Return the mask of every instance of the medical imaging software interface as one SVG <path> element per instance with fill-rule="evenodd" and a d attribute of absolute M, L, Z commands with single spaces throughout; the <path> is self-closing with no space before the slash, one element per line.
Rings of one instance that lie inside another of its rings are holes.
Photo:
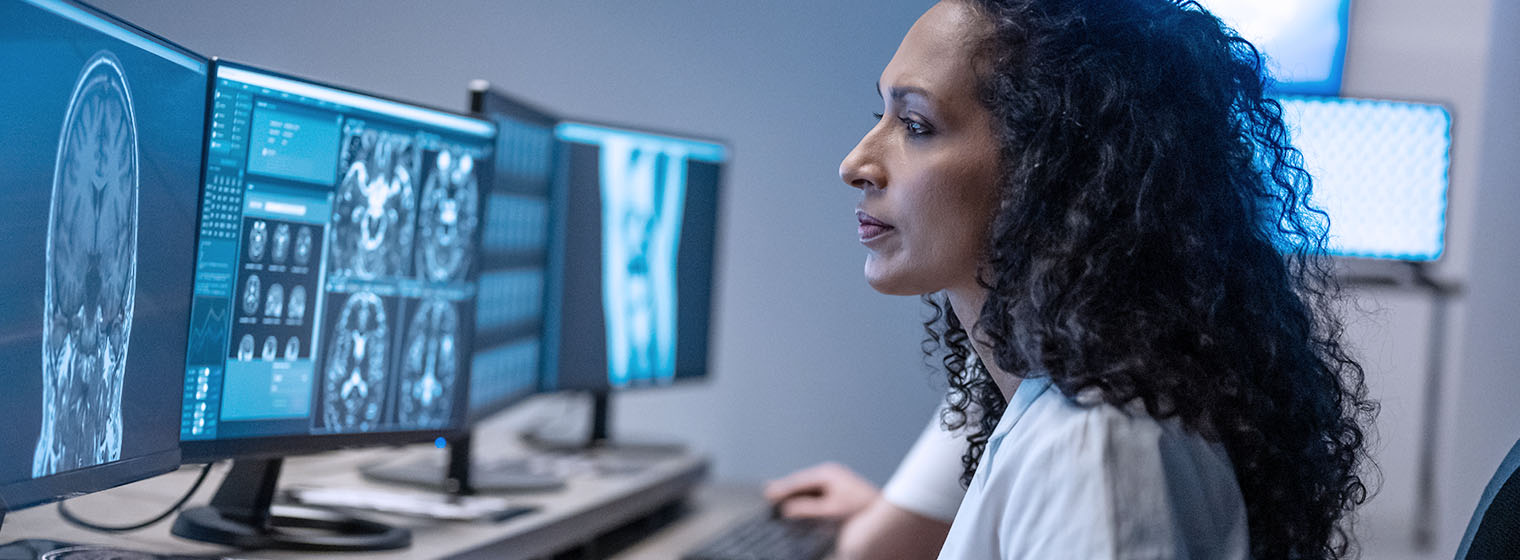
<path fill-rule="evenodd" d="M 304 82 L 220 62 L 215 68 L 211 119 L 180 433 L 183 440 L 437 429 L 458 423 L 473 329 L 482 189 L 489 184 L 495 128 L 489 123 Z"/>
<path fill-rule="evenodd" d="M 5 389 L 0 394 L 0 485 L 177 450 L 173 418 L 189 312 L 190 270 L 206 96 L 206 63 L 70 3 L 40 1 L 0 3 L 0 32 L 6 39 L 0 74 L 16 77 L 0 90 L 0 169 L 5 169 L 5 201 L 0 207 L 0 254 L 0 363 L 5 364 Z"/>
<path fill-rule="evenodd" d="M 555 143 L 552 124 L 531 122 L 500 113 L 489 114 L 499 129 L 494 186 L 485 194 L 484 221 L 480 255 L 482 261 L 468 408 L 486 412 L 502 403 L 537 391 L 543 350 L 544 306 L 550 220 L 549 200 Z"/>
<path fill-rule="evenodd" d="M 705 375 L 719 177 L 726 150 L 720 144 L 577 123 L 559 124 L 555 135 L 568 145 L 569 225 L 566 236 L 564 319 L 569 346 L 559 354 L 557 388 L 585 388 L 667 384 L 679 378 Z M 602 325 L 601 333 L 573 333 L 568 325 Z M 598 354 L 589 348 L 601 349 L 606 360 L 600 365 L 583 357 Z M 600 298 L 572 297 L 567 294 L 600 294 Z"/>

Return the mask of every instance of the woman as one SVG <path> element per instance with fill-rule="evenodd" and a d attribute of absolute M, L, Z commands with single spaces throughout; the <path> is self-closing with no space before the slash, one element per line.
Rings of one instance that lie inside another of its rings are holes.
<path fill-rule="evenodd" d="M 863 194 L 857 213 L 868 283 L 885 294 L 923 294 L 940 316 L 928 325 L 932 340 L 942 345 L 952 391 L 947 424 L 971 431 L 962 482 L 969 485 L 940 558 L 1340 558 L 1351 553 L 1347 514 L 1367 496 L 1358 471 L 1366 462 L 1362 427 L 1377 409 L 1365 396 L 1362 370 L 1343 348 L 1324 248 L 1323 215 L 1306 206 L 1310 183 L 1283 129 L 1280 105 L 1264 97 L 1261 58 L 1254 48 L 1192 2 L 1164 0 L 948 0 L 931 8 L 911 29 L 877 83 L 885 106 L 879 122 L 841 164 L 841 178 Z"/>

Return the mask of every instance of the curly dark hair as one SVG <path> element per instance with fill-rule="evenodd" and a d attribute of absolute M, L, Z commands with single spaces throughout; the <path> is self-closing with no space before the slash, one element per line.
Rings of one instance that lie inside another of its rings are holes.
<path fill-rule="evenodd" d="M 1000 147 L 1000 198 L 979 278 L 989 295 L 970 335 L 946 300 L 925 296 L 934 311 L 925 350 L 942 356 L 951 391 L 944 423 L 970 433 L 962 483 L 967 485 L 1006 402 L 971 354 L 971 336 L 990 350 L 999 368 L 1018 377 L 1046 376 L 1069 398 L 1092 388 L 1114 407 L 1138 400 L 1155 419 L 1179 418 L 1183 425 L 1227 449 L 1246 505 L 1252 555 L 1257 558 L 1342 558 L 1353 552 L 1349 513 L 1368 497 L 1361 470 L 1369 467 L 1363 430 L 1378 412 L 1367 395 L 1362 368 L 1341 343 L 1342 324 L 1333 307 L 1340 291 L 1325 253 L 1327 216 L 1307 204 L 1312 183 L 1286 133 L 1280 104 L 1264 94 L 1269 81 L 1257 49 L 1191 0 L 961 0 L 983 19 L 983 32 L 973 38 L 981 101 L 991 113 Z"/>

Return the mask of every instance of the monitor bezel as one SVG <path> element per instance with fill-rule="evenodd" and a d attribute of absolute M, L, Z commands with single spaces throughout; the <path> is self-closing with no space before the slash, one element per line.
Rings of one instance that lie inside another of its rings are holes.
<path fill-rule="evenodd" d="M 565 118 L 559 124 L 574 124 L 718 145 L 722 147 L 724 155 L 718 166 L 717 182 L 714 192 L 714 211 L 717 215 L 713 235 L 714 248 L 709 283 L 710 291 L 707 330 L 708 349 L 700 375 L 676 376 L 668 382 L 644 383 L 615 386 L 606 380 L 605 371 L 600 378 L 604 382 L 597 384 L 564 384 L 558 370 L 552 373 L 552 384 L 548 372 L 541 380 L 541 392 L 578 392 L 596 394 L 604 394 L 674 388 L 708 382 L 712 379 L 716 328 L 721 318 L 719 273 L 722 268 L 724 251 L 720 250 L 727 231 L 727 220 L 723 219 L 725 184 L 734 156 L 734 148 L 728 141 L 719 138 L 616 122 L 589 119 Z M 561 153 L 554 191 L 557 197 L 567 197 L 569 159 L 567 145 L 575 142 L 562 141 L 555 137 Z M 566 224 L 565 214 L 567 210 L 564 199 L 558 199 L 554 236 L 552 243 L 563 243 Z M 561 332 L 555 332 L 553 340 L 553 351 L 557 354 L 564 345 Z M 564 275 L 562 257 L 557 268 L 552 271 L 552 278 L 560 278 Z"/>
<path fill-rule="evenodd" d="M 509 94 L 485 80 L 474 80 L 469 85 L 469 107 L 472 114 L 479 118 L 490 120 L 498 114 L 548 127 L 553 140 L 553 128 L 563 121 L 560 117 Z M 544 392 L 548 363 L 548 344 L 550 329 L 549 313 L 545 312 L 540 331 L 539 370 L 532 388 L 508 394 L 478 408 L 469 408 L 467 425 L 474 426 L 504 410 Z M 558 209 L 557 177 L 562 158 L 558 141 L 554 139 L 549 190 L 550 209 Z M 552 243 L 545 250 L 545 287 L 541 299 L 546 311 L 550 302 L 550 290 L 549 282 L 556 257 Z M 559 223 L 552 215 L 548 225 L 553 230 Z"/>
<path fill-rule="evenodd" d="M 175 470 L 181 463 L 181 448 L 177 444 L 167 448 L 107 463 L 32 478 L 0 483 L 0 508 L 12 511 L 32 507 L 104 490 L 158 476 Z M 210 76 L 210 59 L 154 33 L 81 0 L 51 0 L 57 3 L 77 8 L 106 22 L 200 63 L 200 71 Z M 33 7 L 51 12 L 63 17 L 44 3 L 30 2 Z M 201 156 L 204 163 L 205 130 L 202 129 Z M 200 193 L 197 189 L 197 222 L 199 213 Z"/>
<path fill-rule="evenodd" d="M 435 429 L 323 434 L 288 434 L 204 440 L 180 440 L 181 463 L 201 463 L 225 459 L 248 459 L 281 457 L 356 448 L 401 445 L 454 438 L 466 433 L 469 425 L 467 408 L 458 424 Z M 493 154 L 497 148 L 498 133 L 494 123 L 469 114 L 395 98 L 353 88 L 336 85 L 220 58 L 213 57 L 207 73 L 209 85 L 207 95 L 208 108 L 213 101 L 219 68 L 226 67 L 269 75 L 276 77 L 464 118 L 486 124 L 492 131 L 489 141 Z M 197 228 L 199 232 L 207 178 L 208 151 L 202 148 L 201 192 L 198 201 Z M 466 384 L 465 399 L 467 407 L 470 364 L 467 359 L 463 364 L 461 379 Z M 214 111 L 207 110 L 204 133 L 209 137 Z M 474 243 L 479 246 L 483 229 L 477 226 Z M 479 270 L 476 266 L 469 277 L 478 284 Z M 491 163 L 494 178 L 494 159 Z"/>

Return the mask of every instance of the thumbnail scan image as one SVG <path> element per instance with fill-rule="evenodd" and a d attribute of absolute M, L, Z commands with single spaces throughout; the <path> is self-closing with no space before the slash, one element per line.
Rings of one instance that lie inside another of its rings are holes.
<path fill-rule="evenodd" d="M 294 256 L 294 264 L 298 266 L 309 266 L 313 248 L 314 236 L 310 227 L 306 226 L 302 226 L 298 231 L 295 239 Z"/>
<path fill-rule="evenodd" d="M 446 424 L 450 416 L 452 406 L 452 390 L 456 383 L 459 358 L 456 352 L 456 339 L 458 335 L 459 319 L 454 307 L 446 301 L 434 299 L 423 302 L 409 324 L 401 359 L 398 422 L 413 426 L 426 427 Z"/>
<path fill-rule="evenodd" d="M 283 315 L 285 300 L 283 287 L 279 283 L 274 283 L 269 288 L 265 299 L 264 316 L 278 319 Z"/>
<path fill-rule="evenodd" d="M 387 347 L 390 331 L 386 309 L 380 298 L 372 293 L 361 292 L 350 295 L 338 314 L 327 349 L 327 361 L 322 373 L 324 420 L 325 426 L 332 431 L 367 431 L 375 428 L 381 423 L 385 393 Z"/>
<path fill-rule="evenodd" d="M 256 220 L 252 226 L 249 235 L 247 250 L 249 260 L 253 262 L 260 262 L 264 257 L 268 240 L 268 227 L 266 222 L 262 220 Z"/>
<path fill-rule="evenodd" d="M 109 51 L 95 53 L 82 68 L 62 120 L 48 222 L 42 342 L 43 402 L 40 436 L 34 453 L 33 477 L 101 464 L 121 458 L 123 421 L 121 402 L 133 316 L 136 281 L 139 178 L 137 132 L 130 91 L 120 62 Z"/>
<path fill-rule="evenodd" d="M 681 154 L 670 154 L 620 138 L 606 140 L 601 151 L 603 242 L 603 303 L 607 324 L 609 375 L 614 386 L 636 380 L 674 378 L 676 283 L 676 263 L 685 192 L 685 160 Z"/>
<path fill-rule="evenodd" d="M 259 310 L 261 291 L 261 282 L 260 277 L 256 274 L 252 274 L 247 277 L 242 298 L 243 311 L 245 315 L 255 315 Z"/>
<path fill-rule="evenodd" d="M 418 236 L 418 266 L 424 279 L 439 282 L 457 279 L 466 274 L 470 266 L 474 233 L 479 223 L 479 184 L 472 156 L 444 150 L 438 153 L 429 166 L 421 197 Z"/>
<path fill-rule="evenodd" d="M 291 239 L 291 230 L 288 224 L 281 223 L 276 228 L 273 235 L 273 245 L 271 253 L 271 260 L 273 264 L 284 264 L 287 258 L 289 251 Z"/>
<path fill-rule="evenodd" d="M 304 286 L 297 284 L 291 290 L 286 311 L 286 316 L 289 323 L 301 324 L 305 316 L 307 299 L 306 290 Z"/>
<path fill-rule="evenodd" d="M 371 129 L 345 130 L 342 153 L 342 179 L 337 189 L 329 237 L 331 250 L 329 270 L 335 275 L 368 278 L 402 275 L 406 273 L 413 238 L 416 198 L 414 179 L 418 175 L 419 157 L 414 137 Z"/>

